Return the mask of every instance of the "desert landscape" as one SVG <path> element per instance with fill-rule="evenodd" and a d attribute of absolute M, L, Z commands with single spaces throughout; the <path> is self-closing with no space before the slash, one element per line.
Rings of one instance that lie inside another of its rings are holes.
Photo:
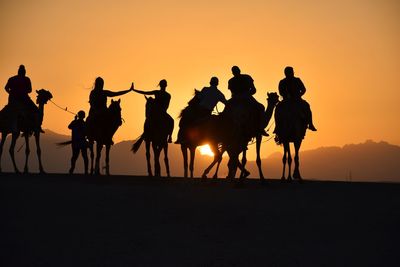
<path fill-rule="evenodd" d="M 0 178 L 1 248 L 1 266 L 398 266 L 399 259 L 398 248 L 400 216 L 400 184 L 384 183 L 308 181 L 301 183 L 283 183 L 274 180 L 262 185 L 258 180 L 247 180 L 243 185 L 223 179 L 211 180 L 172 178 L 151 178 L 139 176 L 93 176 L 54 174 L 41 175 L 37 174 L 27 175 L 2 174 Z"/>

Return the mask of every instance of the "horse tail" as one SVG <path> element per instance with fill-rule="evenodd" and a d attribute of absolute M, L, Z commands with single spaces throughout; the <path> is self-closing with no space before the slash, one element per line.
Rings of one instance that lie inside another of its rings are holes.
<path fill-rule="evenodd" d="M 72 144 L 72 143 L 71 139 L 70 141 L 68 141 L 56 143 L 57 147 L 61 148 L 62 147 Z"/>
<path fill-rule="evenodd" d="M 142 134 L 138 140 L 132 145 L 131 151 L 134 153 L 136 153 L 139 149 L 144 139 L 144 134 Z"/>

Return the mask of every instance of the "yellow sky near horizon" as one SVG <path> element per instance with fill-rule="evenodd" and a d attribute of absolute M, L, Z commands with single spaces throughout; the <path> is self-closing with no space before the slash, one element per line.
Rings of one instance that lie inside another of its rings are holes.
<path fill-rule="evenodd" d="M 400 146 L 399 103 L 398 72 L 400 65 L 400 3 L 394 0 L 314 1 L 269 1 L 263 0 L 231 1 L 183 1 L 73 0 L 41 0 L 0 1 L 0 84 L 4 87 L 8 78 L 16 74 L 19 65 L 24 64 L 31 79 L 34 89 L 45 88 L 52 92 L 56 103 L 75 111 L 89 109 L 88 97 L 95 78 L 99 75 L 105 79 L 105 89 L 116 90 L 128 89 L 132 80 L 138 89 L 154 90 L 160 79 L 168 79 L 168 89 L 172 96 L 169 112 L 175 119 L 191 97 L 194 88 L 206 86 L 213 75 L 219 77 L 221 90 L 228 98 L 227 82 L 231 75 L 230 69 L 232 65 L 240 65 L 242 72 L 252 75 L 258 90 L 256 98 L 265 105 L 266 92 L 276 91 L 279 80 L 283 78 L 283 69 L 287 64 L 294 67 L 296 76 L 301 78 L 308 90 L 304 98 L 311 104 L 318 132 L 307 134 L 303 149 L 363 142 L 367 139 L 384 140 Z M 131 93 L 122 97 L 123 118 L 125 122 L 115 135 L 115 141 L 132 140 L 141 134 L 144 120 L 144 96 Z M 58 109 L 50 103 L 45 108 L 44 127 L 63 134 L 69 134 L 67 127 L 73 116 Z M 272 142 L 263 144 L 263 156 L 281 149 Z M 6 104 L 7 98 L 5 91 L 0 91 L 0 106 Z M 175 137 L 178 130 L 176 119 Z"/>

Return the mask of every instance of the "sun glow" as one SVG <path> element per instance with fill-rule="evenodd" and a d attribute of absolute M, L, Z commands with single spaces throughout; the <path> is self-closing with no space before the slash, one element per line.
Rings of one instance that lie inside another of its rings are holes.
<path fill-rule="evenodd" d="M 211 149 L 209 145 L 203 145 L 205 146 L 200 146 L 199 149 L 201 155 L 214 156 L 214 154 Z"/>

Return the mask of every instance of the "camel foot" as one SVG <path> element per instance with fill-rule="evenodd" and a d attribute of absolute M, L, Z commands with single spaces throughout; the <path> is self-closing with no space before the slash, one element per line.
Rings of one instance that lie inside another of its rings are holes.
<path fill-rule="evenodd" d="M 293 180 L 291 176 L 288 176 L 287 180 L 288 182 L 292 182 L 292 180 Z"/>
<path fill-rule="evenodd" d="M 217 180 L 215 179 L 218 179 L 218 177 L 219 176 L 215 175 L 214 174 L 213 179 Z"/>
<path fill-rule="evenodd" d="M 247 178 L 250 174 L 250 172 L 246 170 L 245 169 L 242 173 L 241 178 L 243 179 Z"/>
<path fill-rule="evenodd" d="M 285 182 L 286 180 L 286 179 L 283 175 L 280 180 L 282 181 L 280 182 Z"/>
<path fill-rule="evenodd" d="M 203 174 L 201 178 L 203 179 L 207 179 L 208 178 L 206 174 Z"/>

